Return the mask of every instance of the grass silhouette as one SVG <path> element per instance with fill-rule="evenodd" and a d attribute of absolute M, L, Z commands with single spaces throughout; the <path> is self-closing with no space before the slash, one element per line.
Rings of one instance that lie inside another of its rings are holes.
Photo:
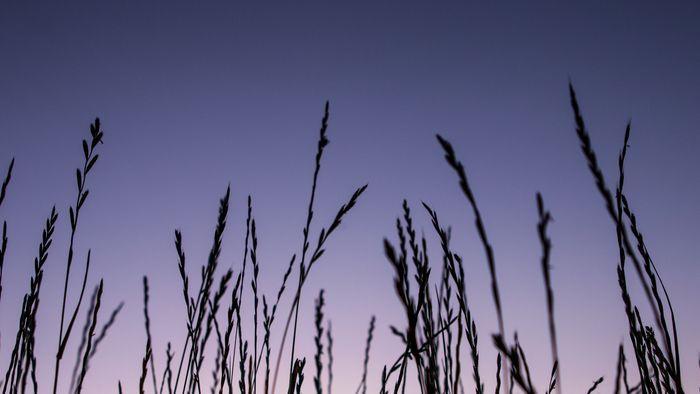
<path fill-rule="evenodd" d="M 300 253 L 292 255 L 277 292 L 271 296 L 259 291 L 259 243 L 252 201 L 249 195 L 241 272 L 218 270 L 231 193 L 228 187 L 220 200 L 212 245 L 197 288 L 191 285 L 181 230 L 173 232 L 186 315 L 186 333 L 178 353 L 168 341 L 162 370 L 156 367 L 149 309 L 150 288 L 147 276 L 143 278 L 143 307 L 146 344 L 140 367 L 139 393 L 230 393 L 253 394 L 317 392 L 330 394 L 333 389 L 333 338 L 331 322 L 326 320 L 324 290 L 319 293 L 314 306 L 314 373 L 307 371 L 306 359 L 296 354 L 299 308 L 312 268 L 322 259 L 328 240 L 360 200 L 367 185 L 358 188 L 317 235 L 310 234 L 324 149 L 328 146 L 329 106 L 326 102 L 320 130 Z M 394 362 L 383 367 L 380 381 L 373 385 L 381 394 L 413 392 L 458 394 L 464 391 L 463 379 L 470 368 L 476 394 L 492 391 L 538 393 L 525 353 L 515 331 L 511 340 L 506 334 L 495 256 L 468 174 L 451 143 L 437 134 L 437 139 L 449 168 L 455 172 L 485 254 L 498 329 L 491 339 L 497 351 L 495 386 L 487 390 L 482 372 L 478 328 L 468 302 L 463 258 L 451 246 L 452 233 L 429 203 L 422 202 L 443 253 L 441 264 L 430 264 L 427 238 L 418 236 L 409 202 L 403 200 L 401 217 L 396 220 L 397 241 L 383 240 L 385 258 L 394 270 L 393 286 L 406 318 L 405 327 L 389 327 L 404 349 Z M 672 303 L 647 246 L 637 218 L 624 191 L 625 160 L 632 127 L 628 123 L 618 159 L 618 180 L 613 194 L 599 166 L 573 86 L 568 85 L 576 132 L 583 155 L 615 229 L 619 256 L 616 272 L 636 368 L 629 372 L 624 347 L 620 343 L 614 386 L 615 393 L 684 393 L 679 352 L 680 345 Z M 81 210 L 90 194 L 86 183 L 99 157 L 97 149 L 104 139 L 99 118 L 90 125 L 90 139 L 82 141 L 83 165 L 76 170 L 77 194 L 75 204 L 69 207 L 70 237 L 65 272 L 52 392 L 81 393 L 91 360 L 124 306 L 121 302 L 98 329 L 105 283 L 101 278 L 90 298 L 69 388 L 66 392 L 58 385 L 62 362 L 84 298 L 90 264 L 90 253 L 88 249 L 81 288 L 71 290 L 68 285 L 74 262 L 74 247 Z M 46 220 L 28 289 L 24 297 L 9 362 L 1 376 L 2 393 L 48 392 L 36 379 L 37 362 L 48 362 L 36 354 L 34 346 L 44 269 L 59 216 L 54 206 Z M 563 393 L 561 378 L 550 262 L 552 243 L 548 231 L 552 215 L 546 208 L 541 193 L 535 196 L 538 219 L 535 228 L 542 249 L 541 268 L 544 284 L 552 365 L 548 382 L 542 382 L 545 394 Z M 279 345 L 271 341 L 279 306 L 294 272 L 298 277 Z M 633 300 L 628 289 L 627 262 L 631 262 L 652 314 L 650 325 Z M 372 315 L 367 333 L 361 378 L 355 393 L 369 392 L 368 367 L 376 321 Z M 215 354 L 210 387 L 202 387 L 204 359 L 207 354 Z M 8 241 L 7 222 L 3 222 L 0 256 L 0 298 L 2 294 L 2 274 Z M 8 191 L 15 162 L 12 158 L 0 190 L 0 208 Z M 278 381 L 282 358 L 290 332 L 288 377 Z M 241 306 L 248 287 L 253 304 L 252 316 L 243 316 Z M 594 380 L 587 393 L 593 393 L 603 381 L 603 376 Z M 67 308 L 70 293 L 79 293 L 73 309 Z M 249 258 L 253 276 L 246 285 L 246 270 Z M 469 352 L 469 360 L 460 359 L 464 341 Z M 253 332 L 243 332 L 243 324 L 251 318 Z M 307 374 L 313 374 L 313 385 L 305 383 Z M 441 268 L 440 276 L 432 275 L 434 266 Z M 271 355 L 278 349 L 273 371 Z M 225 309 L 225 321 L 220 321 L 220 312 Z M 119 381 L 117 391 L 125 391 Z"/>

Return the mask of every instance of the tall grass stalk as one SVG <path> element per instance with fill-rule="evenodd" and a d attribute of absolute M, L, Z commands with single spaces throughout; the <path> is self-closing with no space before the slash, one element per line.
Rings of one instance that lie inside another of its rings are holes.
<path fill-rule="evenodd" d="M 637 225 L 636 218 L 630 209 L 624 191 L 624 163 L 627 151 L 631 127 L 628 122 L 625 132 L 623 147 L 618 158 L 619 179 L 614 200 L 606 184 L 602 171 L 597 163 L 597 158 L 590 141 L 590 137 L 583 119 L 574 88 L 570 82 L 569 87 L 570 99 L 576 126 L 576 132 L 580 142 L 582 151 L 592 174 L 599 192 L 603 197 L 607 210 L 615 225 L 619 252 L 619 263 L 617 269 L 618 279 L 629 327 L 631 339 L 641 379 L 643 392 L 657 392 L 649 368 L 658 371 L 653 379 L 659 379 L 659 372 L 664 381 L 673 381 L 674 391 L 680 393 L 684 392 L 682 385 L 678 347 L 678 337 L 675 325 L 675 318 L 670 299 L 654 265 Z M 653 329 L 645 326 L 636 306 L 632 303 L 627 287 L 627 279 L 625 273 L 626 257 L 631 260 L 648 301 L 649 306 L 653 314 L 656 325 L 662 336 L 662 345 L 658 345 Z M 632 247 L 627 230 L 628 225 L 637 243 L 637 251 Z M 672 333 L 668 326 L 664 302 L 668 306 L 672 325 Z M 657 283 L 661 283 L 665 298 L 661 297 Z M 625 217 L 629 221 L 629 225 L 624 222 Z M 649 350 L 651 345 L 651 354 L 644 349 Z"/>
<path fill-rule="evenodd" d="M 491 278 L 491 288 L 498 321 L 499 333 L 503 338 L 505 335 L 505 327 L 501 304 L 501 299 L 497 279 L 495 261 L 493 250 L 488 238 L 483 222 L 480 211 L 477 205 L 476 200 L 468 181 L 465 170 L 461 162 L 457 158 L 450 143 L 439 135 L 436 136 L 444 151 L 446 160 L 449 165 L 458 175 L 460 187 L 463 193 L 468 200 L 473 212 L 475 219 L 475 225 L 486 254 L 489 271 Z M 508 391 L 508 369 L 506 360 L 504 360 L 505 366 L 503 369 L 504 385 L 506 391 Z"/>
<path fill-rule="evenodd" d="M 295 357 L 296 338 L 299 304 L 303 287 L 314 264 L 318 261 L 325 251 L 324 247 L 326 242 L 341 223 L 343 218 L 355 205 L 367 187 L 367 185 L 357 188 L 348 201 L 340 207 L 335 217 L 328 228 L 322 228 L 319 234 L 317 243 L 311 254 L 307 266 L 306 259 L 307 253 L 310 249 L 309 239 L 311 222 L 313 217 L 313 209 L 316 193 L 316 189 L 323 151 L 329 142 L 326 136 L 326 131 L 328 126 L 329 108 L 330 103 L 326 102 L 317 149 L 311 192 L 307 213 L 307 217 L 303 232 L 302 255 L 299 265 L 299 277 L 297 289 L 295 294 L 280 345 L 273 381 L 272 392 L 274 393 L 282 353 L 292 317 L 294 317 L 291 352 L 290 375 L 293 375 L 294 366 L 299 363 Z"/>
<path fill-rule="evenodd" d="M 66 307 L 68 291 L 68 287 L 74 254 L 74 243 L 81 210 L 89 194 L 89 189 L 86 188 L 86 182 L 92 168 L 93 168 L 99 157 L 95 150 L 98 145 L 102 143 L 104 134 L 102 130 L 99 118 L 96 118 L 93 124 L 90 125 L 90 144 L 84 139 L 82 143 L 83 154 L 84 158 L 82 170 L 80 168 L 76 169 L 77 194 L 75 204 L 69 207 L 70 229 L 70 237 L 67 260 L 61 309 L 61 316 L 58 339 L 58 346 L 55 363 L 53 389 L 53 394 L 57 393 L 59 375 L 61 362 L 78 312 L 82 301 L 86 280 L 84 280 L 76 306 L 64 331 L 64 326 L 66 315 Z M 88 258 L 85 269 L 85 278 L 87 278 L 89 267 L 89 257 L 90 253 L 88 250 Z"/>
<path fill-rule="evenodd" d="M 537 208 L 539 219 L 537 230 L 542 249 L 542 255 L 541 264 L 545 287 L 549 330 L 552 360 L 554 365 L 552 377 L 550 380 L 549 390 L 551 393 L 551 386 L 556 385 L 557 394 L 562 394 L 562 387 L 558 351 L 558 347 L 554 314 L 554 294 L 552 288 L 550 271 L 551 271 L 550 259 L 551 247 L 551 241 L 547 234 L 547 228 L 552 219 L 551 213 L 545 209 L 543 199 L 541 194 L 537 192 Z"/>

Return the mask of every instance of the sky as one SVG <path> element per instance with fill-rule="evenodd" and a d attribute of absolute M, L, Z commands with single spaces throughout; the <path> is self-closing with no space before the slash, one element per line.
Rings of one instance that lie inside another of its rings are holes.
<path fill-rule="evenodd" d="M 13 156 L 16 163 L 7 198 L 0 209 L 0 220 L 7 220 L 9 239 L 0 305 L 0 365 L 7 365 L 22 297 L 27 290 L 43 222 L 55 203 L 60 216 L 45 272 L 37 341 L 39 385 L 48 390 L 52 376 L 69 233 L 68 207 L 75 200 L 75 168 L 82 164 L 81 138 L 88 138 L 90 122 L 100 116 L 105 134 L 99 160 L 88 181 L 90 195 L 80 218 L 68 306 L 74 306 L 88 248 L 92 254 L 89 289 L 105 278 L 102 319 L 122 300 L 125 307 L 92 364 L 84 392 L 115 392 L 118 379 L 131 391 L 136 389 L 146 340 L 143 326 L 142 275 L 151 281 L 151 315 L 156 369 L 162 371 L 167 341 L 179 352 L 187 331 L 172 231 L 182 229 L 191 280 L 195 283 L 211 245 L 218 200 L 231 185 L 231 208 L 219 267 L 241 270 L 247 196 L 251 196 L 258 231 L 261 291 L 269 297 L 276 292 L 291 254 L 300 253 L 319 127 L 325 101 L 330 100 L 329 140 L 319 177 L 312 240 L 359 185 L 370 186 L 329 242 L 326 253 L 311 273 L 300 304 L 299 350 L 310 362 L 313 356 L 313 299 L 323 287 L 335 339 L 334 392 L 354 392 L 361 377 L 365 337 L 370 316 L 377 315 L 377 327 L 371 353 L 368 390 L 378 390 L 381 370 L 401 353 L 401 345 L 388 326 L 405 326 L 403 311 L 393 289 L 393 271 L 383 254 L 382 239 L 396 240 L 394 224 L 405 198 L 413 209 L 419 234 L 425 234 L 434 263 L 440 260 L 439 245 L 420 202 L 430 203 L 453 232 L 453 247 L 465 257 L 468 297 L 481 336 L 480 347 L 487 392 L 495 387 L 495 352 L 489 338 L 497 329 L 486 262 L 473 225 L 473 215 L 434 137 L 437 132 L 449 139 L 465 166 L 494 248 L 507 332 L 517 331 L 541 390 L 551 369 L 534 193 L 541 192 L 552 215 L 552 274 L 564 391 L 583 391 L 599 376 L 606 376 L 601 390 L 612 390 L 618 344 L 629 339 L 616 277 L 617 249 L 614 229 L 581 155 L 568 99 L 567 82 L 575 85 L 592 140 L 612 188 L 626 122 L 633 122 L 625 187 L 660 273 L 670 291 L 677 318 L 685 387 L 689 392 L 700 386 L 697 364 L 700 345 L 697 297 L 700 217 L 699 134 L 700 5 L 696 2 L 580 1 L 555 2 L 395 1 L 199 2 L 29 2 L 0 2 L 0 162 L 3 172 Z M 62 369 L 61 387 L 67 386 L 79 338 L 74 332 Z M 283 318 L 279 318 L 271 342 L 278 345 Z M 280 316 L 287 316 L 290 294 L 282 300 Z M 640 306 L 646 303 L 634 284 L 631 292 Z M 465 387 L 473 387 L 465 370 Z"/>

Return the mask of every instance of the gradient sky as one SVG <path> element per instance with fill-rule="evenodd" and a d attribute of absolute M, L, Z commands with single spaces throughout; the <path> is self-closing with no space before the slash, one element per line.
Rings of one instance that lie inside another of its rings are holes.
<path fill-rule="evenodd" d="M 312 273 L 300 309 L 302 355 L 312 358 L 313 297 L 324 287 L 336 341 L 335 392 L 353 392 L 360 379 L 366 327 L 372 314 L 379 316 L 370 365 L 369 391 L 377 391 L 382 365 L 393 362 L 401 347 L 388 325 L 404 326 L 405 319 L 392 285 L 393 272 L 382 253 L 381 238 L 394 235 L 394 224 L 403 197 L 409 201 L 434 253 L 440 248 L 419 202 L 428 201 L 453 228 L 454 248 L 466 257 L 469 299 L 481 334 L 480 349 L 488 392 L 494 388 L 495 353 L 488 335 L 497 330 L 485 261 L 472 224 L 473 218 L 433 136 L 437 131 L 450 139 L 467 169 L 494 246 L 508 332 L 517 329 L 540 389 L 545 386 L 551 366 L 536 229 L 535 192 L 541 191 L 555 219 L 551 226 L 553 276 L 564 390 L 584 391 L 597 376 L 606 376 L 602 390 L 613 390 L 617 345 L 628 337 L 615 271 L 617 255 L 614 230 L 579 151 L 566 85 L 573 80 L 604 171 L 612 181 L 626 121 L 633 123 L 626 187 L 651 251 L 672 298 L 677 316 L 686 391 L 700 386 L 697 362 L 700 345 L 698 308 L 700 195 L 699 165 L 700 3 L 694 2 L 449 2 L 350 1 L 230 2 L 1 2 L 0 7 L 0 161 L 3 173 L 12 156 L 16 157 L 15 173 L 0 218 L 8 221 L 10 241 L 3 280 L 0 365 L 6 366 L 22 297 L 26 293 L 43 221 L 55 203 L 60 211 L 58 229 L 47 265 L 39 320 L 39 378 L 46 390 L 52 375 L 69 230 L 67 208 L 75 199 L 74 171 L 82 159 L 80 144 L 95 116 L 101 117 L 105 134 L 100 160 L 88 182 L 91 193 L 79 226 L 72 303 L 88 247 L 93 257 L 90 284 L 106 279 L 102 318 L 123 299 L 127 306 L 91 366 L 85 392 L 111 392 L 120 378 L 130 391 L 136 388 L 145 341 L 141 306 L 141 276 L 151 278 L 151 311 L 157 369 L 163 368 L 166 341 L 179 350 L 186 333 L 172 230 L 182 228 L 193 281 L 210 248 L 218 200 L 230 182 L 232 203 L 221 266 L 241 269 L 246 197 L 251 193 L 260 237 L 261 289 L 270 296 L 277 288 L 290 255 L 300 251 L 316 141 L 324 100 L 331 100 L 330 140 L 321 171 L 313 235 L 326 225 L 356 187 L 369 182 L 367 192 L 328 245 L 327 253 Z M 68 352 L 61 376 L 68 379 L 75 355 Z M 278 344 L 282 321 L 278 323 L 272 346 Z M 463 378 L 468 391 L 473 385 L 466 370 Z M 68 347 L 76 349 L 78 333 Z M 290 308 L 286 297 L 281 314 Z"/>

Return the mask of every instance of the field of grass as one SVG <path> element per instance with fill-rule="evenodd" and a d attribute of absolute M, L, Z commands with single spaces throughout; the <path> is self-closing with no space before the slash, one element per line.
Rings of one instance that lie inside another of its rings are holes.
<path fill-rule="evenodd" d="M 212 244 L 205 265 L 192 268 L 187 263 L 185 240 L 179 230 L 173 232 L 177 263 L 186 317 L 184 338 L 160 338 L 152 336 L 149 277 L 143 277 L 143 324 L 146 335 L 142 360 L 121 360 L 140 371 L 139 393 L 298 393 L 367 392 L 369 386 L 382 393 L 463 393 L 465 380 L 471 380 L 477 394 L 487 392 L 562 393 L 557 334 L 555 297 L 550 270 L 551 243 L 548 230 L 552 217 L 541 194 L 534 195 L 539 221 L 533 224 L 541 245 L 542 296 L 546 299 L 551 359 L 549 380 L 540 382 L 531 376 L 527 358 L 514 327 L 507 327 L 500 294 L 509 290 L 498 286 L 498 266 L 482 213 L 457 150 L 445 138 L 436 135 L 448 167 L 456 176 L 456 186 L 464 195 L 466 208 L 471 211 L 490 277 L 491 296 L 499 331 L 485 334 L 470 311 L 463 258 L 452 249 L 450 227 L 427 201 L 414 208 L 403 200 L 401 217 L 396 219 L 396 237 L 383 239 L 386 262 L 394 269 L 393 287 L 406 318 L 403 326 L 389 327 L 404 350 L 392 360 L 382 360 L 381 381 L 372 382 L 368 367 L 377 320 L 368 313 L 366 340 L 362 377 L 356 387 L 333 387 L 333 329 L 325 317 L 324 291 L 313 295 L 304 292 L 312 270 L 322 259 L 328 242 L 347 216 L 362 205 L 366 185 L 358 187 L 337 210 L 336 216 L 317 218 L 314 213 L 317 184 L 328 139 L 329 107 L 326 103 L 321 124 L 300 250 L 291 256 L 277 292 L 268 295 L 259 291 L 258 237 L 252 199 L 248 197 L 242 265 L 235 271 L 218 268 L 232 191 L 228 188 L 220 200 Z M 89 202 L 90 179 L 97 175 L 104 136 L 99 118 L 91 124 L 88 138 L 82 141 L 83 165 L 75 171 L 76 185 L 75 203 L 68 208 L 70 236 L 63 278 L 43 278 L 59 214 L 54 206 L 46 219 L 27 291 L 21 300 L 2 300 L 3 270 L 8 242 L 8 224 L 3 222 L 0 256 L 0 302 L 21 302 L 21 316 L 1 316 L 18 321 L 16 333 L 3 333 L 1 351 L 8 353 L 9 364 L 0 366 L 1 393 L 81 393 L 92 360 L 122 310 L 123 304 L 110 311 L 102 310 L 103 280 L 89 284 L 90 251 L 85 262 L 73 259 L 83 205 Z M 575 130 L 584 158 L 617 235 L 612 241 L 618 246 L 617 280 L 622 301 L 620 311 L 628 323 L 627 339 L 633 353 L 627 355 L 620 343 L 613 386 L 615 393 L 684 393 L 681 372 L 697 371 L 696 366 L 682 366 L 676 320 L 671 300 L 648 249 L 634 211 L 625 194 L 625 162 L 631 126 L 624 131 L 614 186 L 608 183 L 598 163 L 574 89 L 569 87 Z M 60 324 L 53 328 L 57 338 L 54 354 L 36 354 L 37 315 L 40 308 L 60 308 Z M 304 298 L 314 297 L 314 360 L 300 356 L 296 344 L 300 335 L 299 312 Z M 431 249 L 441 250 L 442 260 L 429 262 L 425 235 L 419 237 L 412 209 L 425 210 L 440 244 Z M 486 387 L 480 351 L 485 346 L 495 346 L 499 353 L 496 363 L 495 387 Z M 46 301 L 41 292 L 44 279 L 63 283 L 62 298 L 55 303 Z M 53 366 L 53 384 L 40 384 L 36 375 L 37 363 Z M 14 162 L 12 158 L 2 182 L 0 208 L 11 187 Z M 628 282 L 637 281 L 643 290 L 641 300 L 631 299 Z M 168 344 L 165 354 L 153 354 L 154 342 Z M 246 297 L 253 304 L 252 313 L 243 314 L 242 302 Z M 77 274 L 82 279 L 80 288 L 69 288 L 70 279 Z M 66 360 L 67 348 L 77 344 L 75 360 Z M 604 378 L 593 376 L 589 394 L 595 391 Z M 283 297 L 292 301 L 289 310 L 278 308 Z M 70 376 L 70 385 L 63 388 L 61 376 Z M 115 392 L 135 392 L 119 384 Z M 321 222 L 320 232 L 311 230 Z M 192 278 L 191 269 L 201 273 Z"/>

